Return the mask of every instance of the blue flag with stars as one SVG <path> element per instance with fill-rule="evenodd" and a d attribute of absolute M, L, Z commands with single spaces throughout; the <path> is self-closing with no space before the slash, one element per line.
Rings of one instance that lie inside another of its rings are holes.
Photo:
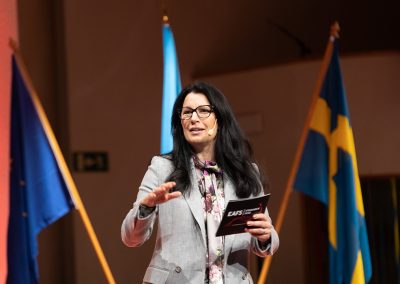
<path fill-rule="evenodd" d="M 37 237 L 40 231 L 70 211 L 74 206 L 73 202 L 61 173 L 39 117 L 14 57 L 12 67 L 12 98 L 11 121 L 11 165 L 10 188 L 10 210 L 8 234 L 8 267 L 7 284 L 25 284 L 38 283 L 39 276 L 37 262 L 38 250 Z"/>
<path fill-rule="evenodd" d="M 308 133 L 294 185 L 295 190 L 302 192 L 326 205 L 328 212 L 328 224 L 330 275 L 330 284 L 355 283 L 367 283 L 371 277 L 372 271 L 364 208 L 357 165 L 353 133 L 341 74 L 337 44 L 335 40 L 332 54 L 328 68 L 311 120 Z"/>

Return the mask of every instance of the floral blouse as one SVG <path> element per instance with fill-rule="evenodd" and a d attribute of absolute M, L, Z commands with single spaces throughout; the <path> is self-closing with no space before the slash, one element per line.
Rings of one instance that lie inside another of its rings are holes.
<path fill-rule="evenodd" d="M 197 157 L 193 157 L 196 169 L 198 186 L 202 196 L 204 214 L 204 218 L 206 225 L 207 250 L 206 255 L 207 265 L 207 269 L 205 277 L 205 283 L 216 284 L 220 284 L 224 283 L 223 269 L 224 261 L 224 237 L 216 237 L 215 234 L 222 218 L 225 203 L 223 178 L 222 171 L 215 162 L 208 161 L 202 162 Z"/>

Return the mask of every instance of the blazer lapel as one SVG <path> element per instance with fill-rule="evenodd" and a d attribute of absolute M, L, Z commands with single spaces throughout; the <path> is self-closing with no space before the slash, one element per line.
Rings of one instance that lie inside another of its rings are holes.
<path fill-rule="evenodd" d="M 205 249 L 207 248 L 206 237 L 206 233 L 204 215 L 203 209 L 202 198 L 200 191 L 198 188 L 196 170 L 193 161 L 191 161 L 191 167 L 190 171 L 191 175 L 191 185 L 190 192 L 183 195 L 193 215 L 201 230 L 202 237 Z M 230 200 L 238 199 L 236 195 L 234 186 L 231 181 L 225 173 L 224 175 L 224 183 L 225 205 L 225 209 L 228 202 Z M 231 249 L 236 235 L 226 235 L 225 238 L 225 255 L 227 255 Z"/>
<path fill-rule="evenodd" d="M 197 179 L 196 170 L 193 162 L 191 159 L 191 167 L 190 171 L 191 175 L 191 186 L 189 192 L 183 195 L 193 215 L 201 230 L 202 237 L 205 248 L 207 248 L 206 241 L 206 233 L 204 215 L 203 209 L 202 198 L 200 191 L 197 184 Z"/>
<path fill-rule="evenodd" d="M 225 208 L 230 200 L 238 199 L 236 195 L 234 186 L 231 181 L 225 173 L 224 175 L 224 186 L 225 204 Z M 234 239 L 235 239 L 235 235 L 231 235 L 226 235 L 225 238 L 225 255 L 226 257 L 229 253 L 232 247 Z M 227 261 L 227 259 L 225 256 L 225 261 Z"/>

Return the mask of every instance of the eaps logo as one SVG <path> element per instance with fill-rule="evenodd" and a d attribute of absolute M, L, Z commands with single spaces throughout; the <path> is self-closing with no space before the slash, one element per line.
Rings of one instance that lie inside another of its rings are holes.
<path fill-rule="evenodd" d="M 235 216 L 239 216 L 243 215 L 243 210 L 240 210 L 236 211 L 232 211 L 228 212 L 228 217 Z"/>

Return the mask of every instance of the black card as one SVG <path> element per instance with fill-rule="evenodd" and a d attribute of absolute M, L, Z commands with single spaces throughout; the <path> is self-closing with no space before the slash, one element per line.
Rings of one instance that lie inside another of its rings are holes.
<path fill-rule="evenodd" d="M 247 221 L 251 220 L 253 215 L 257 213 L 264 213 L 270 196 L 269 194 L 263 196 L 252 198 L 243 199 L 237 200 L 230 200 L 227 205 L 223 216 L 220 224 L 216 233 L 216 236 L 228 235 L 233 234 L 243 233 L 247 227 Z"/>

